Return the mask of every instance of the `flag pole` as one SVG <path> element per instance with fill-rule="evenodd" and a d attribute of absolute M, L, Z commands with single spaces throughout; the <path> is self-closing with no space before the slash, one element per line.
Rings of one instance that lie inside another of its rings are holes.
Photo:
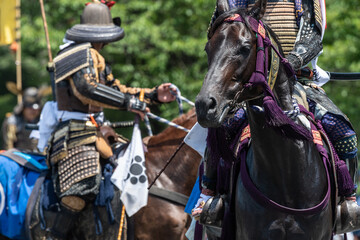
<path fill-rule="evenodd" d="M 17 42 L 16 57 L 16 62 L 15 60 L 16 68 L 16 83 L 17 89 L 21 92 L 22 88 L 22 74 L 21 67 L 22 69 L 21 54 L 21 5 L 21 0 L 16 0 L 16 37 L 15 41 Z M 19 94 L 17 95 L 17 99 L 18 103 L 21 103 L 22 101 L 22 95 L 21 93 Z"/>
<path fill-rule="evenodd" d="M 43 0 L 39 0 L 40 4 L 42 17 L 43 21 L 45 34 L 47 45 L 48 54 L 49 60 L 47 67 L 48 73 L 49 71 L 50 76 L 52 91 L 53 100 L 56 101 L 55 87 L 54 74 L 53 58 L 52 57 L 51 48 L 48 30 L 47 22 L 45 13 Z"/>

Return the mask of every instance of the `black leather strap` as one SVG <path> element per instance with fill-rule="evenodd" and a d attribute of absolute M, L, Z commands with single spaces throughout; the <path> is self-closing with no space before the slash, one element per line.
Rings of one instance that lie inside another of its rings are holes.
<path fill-rule="evenodd" d="M 149 192 L 150 195 L 161 198 L 168 201 L 179 204 L 185 206 L 186 206 L 189 197 L 183 194 L 177 192 L 171 191 L 161 188 L 157 187 L 153 185 L 150 189 Z"/>
<path fill-rule="evenodd" d="M 40 175 L 36 181 L 28 201 L 25 214 L 25 229 L 26 239 L 31 240 L 33 240 L 31 232 L 31 227 L 30 229 L 32 214 L 34 209 L 41 190 L 41 187 L 44 182 L 45 178 L 48 173 L 47 171 L 43 171 Z"/>

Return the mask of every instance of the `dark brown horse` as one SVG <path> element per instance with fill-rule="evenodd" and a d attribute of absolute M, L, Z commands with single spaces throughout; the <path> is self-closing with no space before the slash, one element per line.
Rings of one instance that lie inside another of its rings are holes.
<path fill-rule="evenodd" d="M 184 212 L 184 206 L 172 203 L 163 199 L 149 195 L 148 205 L 143 208 L 134 216 L 135 228 L 135 239 L 148 240 L 158 239 L 161 240 L 177 240 L 186 239 L 185 234 L 191 220 L 188 214 Z M 189 196 L 196 179 L 199 163 L 201 158 L 198 153 L 186 145 L 183 145 L 166 169 L 157 180 L 154 185 L 162 188 Z M 159 134 L 150 138 L 147 143 L 146 164 L 149 182 L 152 182 L 156 175 L 163 167 L 170 158 L 184 138 L 186 134 L 184 131 L 169 127 Z M 196 123 L 196 115 L 194 110 L 192 110 L 173 121 L 176 123 L 189 129 Z"/>
<path fill-rule="evenodd" d="M 275 85 L 271 92 L 262 82 L 251 81 L 253 73 L 258 71 L 257 64 L 257 52 L 261 51 L 258 39 L 263 32 L 255 33 L 253 26 L 264 14 L 267 0 L 259 0 L 255 6 L 249 12 L 239 9 L 229 11 L 228 0 L 217 0 L 219 16 L 210 29 L 208 41 L 205 48 L 208 56 L 208 71 L 201 90 L 196 99 L 196 108 L 198 120 L 201 126 L 215 128 L 220 126 L 224 117 L 241 103 L 246 103 L 246 111 L 251 131 L 251 143 L 252 149 L 248 152 L 245 164 L 242 169 L 247 170 L 251 180 L 259 191 L 268 199 L 287 208 L 300 211 L 318 206 L 327 196 L 329 183 L 322 159 L 313 142 L 298 122 L 288 122 L 282 135 L 275 128 L 280 126 L 271 125 L 266 117 L 274 108 L 265 109 L 271 99 L 275 101 L 282 111 L 293 110 L 292 96 L 295 81 L 286 73 L 285 65 L 280 64 Z M 241 177 L 238 177 L 235 192 L 236 240 L 301 239 L 326 240 L 332 237 L 333 215 L 333 201 L 325 201 L 321 208 L 311 214 L 297 214 L 276 209 L 261 203 L 250 194 Z M 289 137 L 302 130 L 303 137 Z M 272 38 L 276 39 L 273 33 L 265 26 Z"/>
<path fill-rule="evenodd" d="M 191 220 L 188 214 L 184 212 L 184 206 L 180 204 L 172 202 L 160 197 L 149 195 L 148 204 L 132 217 L 127 219 L 121 239 L 154 239 L 173 240 L 186 239 L 185 234 L 189 225 Z M 201 158 L 198 153 L 186 145 L 182 146 L 166 169 L 158 179 L 154 185 L 165 190 L 189 196 L 196 180 L 199 163 Z M 162 132 L 145 140 L 148 151 L 145 156 L 149 183 L 152 182 L 158 172 L 162 169 L 181 143 L 187 132 L 171 127 L 169 127 Z M 103 233 L 97 236 L 95 232 L 93 206 L 89 205 L 82 213 L 79 220 L 72 233 L 72 239 L 117 239 L 120 223 L 122 205 L 121 205 L 119 192 L 115 189 L 115 195 L 111 203 L 115 220 L 115 224 L 109 224 L 108 219 L 108 214 L 105 207 L 98 207 Z M 35 209 L 32 215 L 30 235 L 35 239 L 42 239 L 46 234 L 56 213 L 49 211 L 44 211 L 44 218 L 51 220 L 47 230 L 41 230 L 41 219 L 39 213 L 39 203 L 40 199 L 39 196 L 35 202 Z M 196 117 L 195 110 L 193 109 L 173 120 L 173 122 L 186 128 L 190 129 L 196 122 Z"/>

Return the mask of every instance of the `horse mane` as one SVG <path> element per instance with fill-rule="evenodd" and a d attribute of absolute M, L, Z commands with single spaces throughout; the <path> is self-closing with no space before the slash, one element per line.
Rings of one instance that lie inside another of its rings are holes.
<path fill-rule="evenodd" d="M 265 23 L 263 22 L 265 28 L 267 32 L 268 32 L 275 42 L 277 44 L 279 52 L 281 55 L 281 56 L 285 57 L 284 54 L 283 50 L 278 37 L 274 31 Z M 295 83 L 296 85 L 296 81 L 295 77 L 289 77 L 288 80 L 290 89 L 290 93 L 293 94 Z"/>

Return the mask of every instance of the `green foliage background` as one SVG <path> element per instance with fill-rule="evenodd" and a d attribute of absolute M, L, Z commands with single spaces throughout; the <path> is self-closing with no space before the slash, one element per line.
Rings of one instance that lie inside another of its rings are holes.
<path fill-rule="evenodd" d="M 120 0 L 112 9 L 112 15 L 121 17 L 126 36 L 123 40 L 113 43 L 106 47 L 102 53 L 107 60 L 112 63 L 114 75 L 125 85 L 137 87 L 152 87 L 164 82 L 171 82 L 178 86 L 181 91 L 182 95 L 193 101 L 200 89 L 207 67 L 207 59 L 204 50 L 207 29 L 215 4 L 215 0 Z M 360 72 L 360 33 L 359 0 L 351 0 L 343 1 L 327 0 L 327 28 L 324 39 L 324 51 L 319 60 L 319 66 L 328 71 L 347 72 Z M 39 1 L 35 0 L 22 0 L 21 16 L 22 69 L 23 83 L 24 87 L 41 85 L 50 83 L 46 68 L 48 57 Z M 79 17 L 86 1 L 62 0 L 51 1 L 45 0 L 44 2 L 50 36 L 52 54 L 55 56 L 66 30 L 75 24 L 79 23 Z M 360 116 L 358 112 L 360 87 L 360 81 L 340 81 L 327 83 L 324 88 L 330 97 L 350 118 L 357 132 L 360 132 Z M 6 112 L 11 111 L 16 102 L 16 97 L 6 90 L 5 81 L 16 81 L 15 64 L 15 55 L 9 51 L 8 46 L 0 46 L 0 53 L 0 116 L 4 116 Z M 156 114 L 168 119 L 176 118 L 178 111 L 176 102 L 151 110 Z M 106 114 L 109 119 L 114 121 L 134 118 L 132 114 L 113 110 L 107 110 Z M 156 132 L 160 131 L 164 125 L 151 121 Z M 188 105 L 184 104 L 187 110 Z M 129 132 L 125 133 L 129 137 Z"/>

